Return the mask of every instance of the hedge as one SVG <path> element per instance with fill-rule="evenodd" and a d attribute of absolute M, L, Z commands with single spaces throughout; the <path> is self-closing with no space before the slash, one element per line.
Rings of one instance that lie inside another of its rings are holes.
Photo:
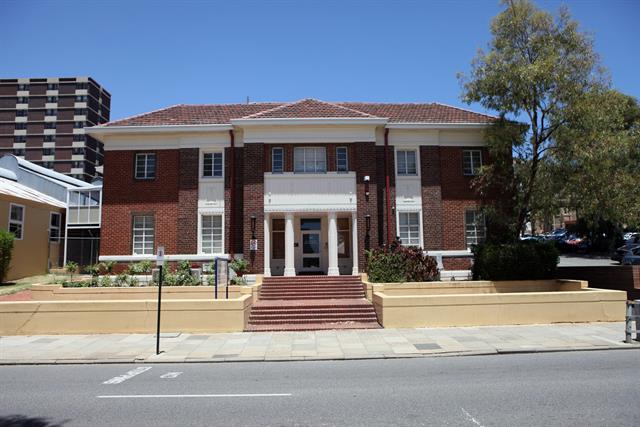
<path fill-rule="evenodd" d="M 8 272 L 10 265 L 12 254 L 14 239 L 14 235 L 5 230 L 0 230 L 0 283 L 4 283 L 4 281 Z"/>
<path fill-rule="evenodd" d="M 396 243 L 390 245 L 367 251 L 367 270 L 369 281 L 379 283 L 418 282 L 438 280 L 438 271 L 436 259 L 425 255 L 421 249 L 416 247 L 404 247 Z"/>
<path fill-rule="evenodd" d="M 484 244 L 476 246 L 473 250 L 474 254 L 474 262 L 472 270 L 474 280 L 541 280 L 554 278 L 559 260 L 559 251 L 552 243 L 533 241 L 520 241 L 515 243 L 505 244 Z"/>

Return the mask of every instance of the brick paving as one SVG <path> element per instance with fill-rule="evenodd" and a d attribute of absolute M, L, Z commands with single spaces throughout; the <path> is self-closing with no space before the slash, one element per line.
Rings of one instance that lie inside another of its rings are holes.
<path fill-rule="evenodd" d="M 59 363 L 190 362 L 313 360 L 329 360 L 415 357 L 559 351 L 621 349 L 640 349 L 640 343 L 624 344 L 624 322 L 598 323 L 447 328 L 328 330 L 296 332 L 249 332 L 206 334 L 189 334 L 169 331 L 161 335 L 161 355 L 155 355 L 155 334 L 70 335 L 56 336 L 16 336 L 0 337 L 0 364 Z"/>
<path fill-rule="evenodd" d="M 0 301 L 29 301 L 32 299 L 31 296 L 31 291 L 29 290 L 24 290 L 26 291 L 22 291 L 11 294 L 5 295 L 0 295 Z"/>

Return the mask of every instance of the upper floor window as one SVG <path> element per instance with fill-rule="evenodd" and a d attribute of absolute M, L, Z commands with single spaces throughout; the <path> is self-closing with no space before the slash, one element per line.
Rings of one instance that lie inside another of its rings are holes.
<path fill-rule="evenodd" d="M 85 95 L 78 95 L 75 97 L 75 101 L 78 102 L 87 102 L 87 96 Z"/>
<path fill-rule="evenodd" d="M 19 117 L 23 117 L 27 116 L 28 112 L 27 111 L 29 110 L 22 109 L 20 110 L 16 110 L 16 116 Z"/>
<path fill-rule="evenodd" d="M 133 217 L 133 255 L 152 255 L 154 251 L 154 217 L 151 215 L 137 215 Z"/>
<path fill-rule="evenodd" d="M 27 127 L 25 122 L 19 122 L 15 123 L 15 129 L 26 129 Z"/>
<path fill-rule="evenodd" d="M 402 245 L 409 246 L 421 246 L 420 237 L 420 217 L 419 212 L 398 212 L 399 226 L 399 235 Z"/>
<path fill-rule="evenodd" d="M 465 213 L 465 232 L 466 244 L 468 248 L 474 245 L 480 244 L 484 242 L 486 237 L 486 227 L 484 217 L 481 212 L 474 210 L 467 210 Z"/>
<path fill-rule="evenodd" d="M 47 90 L 57 90 L 58 88 L 58 84 L 56 83 L 49 83 L 47 86 Z"/>
<path fill-rule="evenodd" d="M 283 148 L 279 147 L 274 147 L 276 148 L 272 148 L 272 173 L 282 173 L 284 169 L 284 152 Z"/>
<path fill-rule="evenodd" d="M 18 90 L 21 91 L 29 90 L 29 85 L 27 84 L 19 84 L 18 86 Z"/>
<path fill-rule="evenodd" d="M 44 124 L 44 128 L 47 129 L 56 129 L 56 122 L 45 122 Z"/>
<path fill-rule="evenodd" d="M 396 159 L 397 175 L 401 176 L 404 175 L 417 175 L 416 156 L 416 150 L 396 150 Z"/>
<path fill-rule="evenodd" d="M 22 143 L 26 142 L 26 136 L 22 135 L 16 135 L 18 136 L 14 136 L 14 142 Z"/>
<path fill-rule="evenodd" d="M 16 240 L 23 240 L 24 227 L 24 223 L 25 207 L 21 205 L 14 204 L 10 204 L 10 208 L 8 230 L 9 232 L 14 234 Z"/>
<path fill-rule="evenodd" d="M 49 240 L 52 242 L 58 242 L 60 239 L 61 217 L 60 213 L 54 212 L 50 212 Z"/>
<path fill-rule="evenodd" d="M 84 128 L 84 122 L 82 121 L 75 121 L 74 124 L 74 128 Z"/>
<path fill-rule="evenodd" d="M 42 154 L 46 156 L 54 155 L 55 153 L 55 148 L 47 147 L 48 148 L 43 148 L 43 150 Z"/>
<path fill-rule="evenodd" d="M 53 103 L 58 101 L 58 97 L 56 96 L 48 96 L 47 99 L 47 103 Z"/>
<path fill-rule="evenodd" d="M 156 172 L 156 153 L 137 153 L 135 159 L 135 179 L 154 179 Z"/>
<path fill-rule="evenodd" d="M 45 135 L 44 136 L 44 142 L 55 142 L 56 140 L 56 135 L 52 134 L 47 134 Z"/>
<path fill-rule="evenodd" d="M 336 172 L 348 172 L 348 152 L 347 147 L 336 147 Z"/>
<path fill-rule="evenodd" d="M 27 97 L 18 97 L 17 99 L 17 103 L 21 104 L 23 103 L 27 103 L 29 102 L 29 98 Z"/>
<path fill-rule="evenodd" d="M 203 153 L 203 162 L 202 177 L 223 177 L 223 156 L 221 152 L 214 152 L 212 153 Z"/>
<path fill-rule="evenodd" d="M 482 165 L 482 151 L 477 149 L 471 150 L 463 150 L 463 175 L 477 175 L 479 172 Z"/>
<path fill-rule="evenodd" d="M 294 150 L 294 171 L 300 173 L 326 173 L 326 149 L 323 147 L 296 147 Z"/>
<path fill-rule="evenodd" d="M 45 114 L 47 116 L 56 116 L 57 112 L 55 109 L 46 109 Z"/>
<path fill-rule="evenodd" d="M 88 84 L 85 82 L 80 82 L 76 83 L 76 89 L 88 89 Z"/>

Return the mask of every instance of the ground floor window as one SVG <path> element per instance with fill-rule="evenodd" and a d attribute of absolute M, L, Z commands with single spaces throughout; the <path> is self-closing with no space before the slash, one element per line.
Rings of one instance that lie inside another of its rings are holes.
<path fill-rule="evenodd" d="M 201 238 L 202 252 L 206 254 L 210 254 L 223 253 L 223 245 L 222 222 L 222 215 L 201 215 Z"/>
<path fill-rule="evenodd" d="M 420 217 L 419 212 L 399 212 L 399 235 L 402 244 L 406 246 L 421 246 L 420 237 Z"/>
<path fill-rule="evenodd" d="M 13 234 L 17 240 L 23 239 L 24 225 L 24 219 L 25 207 L 21 205 L 14 204 L 10 204 L 9 222 L 8 227 L 9 232 Z"/>
<path fill-rule="evenodd" d="M 50 221 L 49 234 L 51 242 L 59 242 L 60 238 L 61 217 L 60 213 L 50 212 Z"/>
<path fill-rule="evenodd" d="M 350 235 L 349 218 L 337 218 L 338 240 L 338 257 L 343 258 L 348 258 L 351 256 L 350 241 Z"/>
<path fill-rule="evenodd" d="M 484 217 L 478 210 L 467 210 L 465 213 L 465 227 L 466 241 L 467 249 L 474 245 L 480 244 L 484 242 L 486 237 L 486 227 Z"/>
<path fill-rule="evenodd" d="M 135 215 L 133 218 L 133 255 L 153 255 L 154 249 L 155 226 L 154 215 Z"/>
<path fill-rule="evenodd" d="M 285 259 L 285 219 L 272 219 L 272 259 Z"/>

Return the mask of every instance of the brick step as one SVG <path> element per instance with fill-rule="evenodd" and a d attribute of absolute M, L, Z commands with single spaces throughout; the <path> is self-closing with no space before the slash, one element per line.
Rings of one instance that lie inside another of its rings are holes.
<path fill-rule="evenodd" d="M 323 318 L 348 317 L 368 317 L 375 316 L 375 311 L 358 311 L 356 312 L 350 311 L 344 312 L 305 312 L 301 313 L 297 312 L 284 312 L 262 313 L 253 313 L 250 315 L 250 319 L 255 320 L 264 319 L 287 318 L 308 318 L 312 317 Z"/>
<path fill-rule="evenodd" d="M 295 284 L 329 284 L 342 283 L 349 284 L 360 283 L 362 282 L 358 279 L 353 280 L 349 279 L 338 279 L 332 280 L 320 279 L 298 280 L 299 279 L 289 280 L 263 280 L 263 285 L 269 285 L 276 284 L 274 285 Z"/>
<path fill-rule="evenodd" d="M 364 312 L 369 313 L 375 310 L 371 307 L 362 306 L 364 307 L 330 307 L 332 308 L 299 307 L 287 309 L 280 308 L 266 309 L 253 309 L 251 314 L 296 314 L 315 313 L 319 314 L 328 313 L 357 313 Z"/>
<path fill-rule="evenodd" d="M 266 320 L 252 321 L 249 322 L 250 325 L 267 325 L 290 324 L 305 324 L 341 322 L 377 322 L 375 316 L 367 318 L 352 317 L 334 318 L 310 318 L 306 319 L 302 318 L 270 319 Z"/>
<path fill-rule="evenodd" d="M 264 311 L 279 310 L 294 310 L 298 309 L 305 310 L 313 310 L 318 309 L 322 310 L 345 309 L 368 309 L 373 306 L 365 300 L 361 303 L 346 302 L 350 300 L 343 299 L 345 300 L 312 300 L 306 301 L 302 300 L 294 301 L 260 301 L 253 305 L 252 310 Z"/>
<path fill-rule="evenodd" d="M 333 322 L 329 323 L 290 324 L 272 325 L 249 325 L 246 330 L 255 332 L 262 331 L 271 331 L 275 332 L 282 331 L 303 331 L 322 330 L 345 329 L 379 329 L 382 327 L 376 322 Z"/>
<path fill-rule="evenodd" d="M 330 294 L 351 294 L 364 295 L 364 291 L 362 289 L 346 290 L 341 290 L 339 289 L 335 290 L 315 289 L 310 290 L 274 290 L 260 291 L 260 296 L 287 295 L 307 295 Z"/>
<path fill-rule="evenodd" d="M 261 297 L 261 300 L 267 300 L 271 301 L 276 300 L 306 300 L 304 299 L 311 300 L 329 300 L 352 299 L 356 296 L 350 294 L 348 295 L 312 295 L 314 296 L 307 295 L 303 295 L 295 296 L 297 295 L 289 296 L 267 296 Z"/>
<path fill-rule="evenodd" d="M 315 282 L 310 282 L 308 283 L 269 283 L 267 284 L 263 283 L 262 286 L 264 288 L 270 288 L 293 287 L 321 287 L 325 286 L 329 287 L 352 286 L 358 286 L 362 287 L 362 283 L 358 282 L 337 282 L 333 283 Z"/>

